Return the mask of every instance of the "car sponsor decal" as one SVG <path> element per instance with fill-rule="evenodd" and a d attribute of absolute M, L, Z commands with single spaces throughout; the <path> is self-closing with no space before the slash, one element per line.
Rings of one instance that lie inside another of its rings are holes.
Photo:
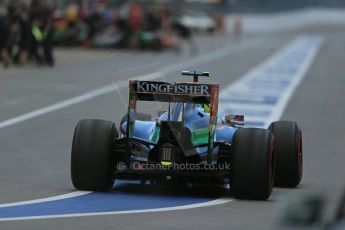
<path fill-rule="evenodd" d="M 210 95 L 211 93 L 211 87 L 210 85 L 202 84 L 179 83 L 171 84 L 166 82 L 144 81 L 135 81 L 133 85 L 133 88 L 134 92 L 139 93 L 160 93 L 181 94 L 206 95 Z"/>

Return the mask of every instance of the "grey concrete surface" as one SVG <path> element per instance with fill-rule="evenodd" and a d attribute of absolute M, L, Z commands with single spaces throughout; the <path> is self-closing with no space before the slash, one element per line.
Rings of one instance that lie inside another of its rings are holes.
<path fill-rule="evenodd" d="M 223 58 L 191 67 L 214 72 L 215 79 L 224 87 L 243 75 L 301 33 L 312 33 L 319 34 L 325 38 L 325 42 L 318 56 L 304 80 L 291 100 L 282 119 L 298 120 L 303 130 L 304 144 L 304 175 L 301 185 L 295 189 L 275 189 L 270 200 L 262 202 L 236 200 L 226 204 L 210 207 L 170 212 L 70 218 L 6 222 L 0 222 L 0 229 L 277 229 L 274 223 L 274 210 L 284 194 L 292 193 L 296 194 L 313 191 L 324 193 L 330 201 L 329 211 L 333 210 L 337 199 L 345 185 L 344 181 L 345 171 L 344 165 L 345 157 L 342 146 L 345 141 L 345 129 L 342 123 L 345 104 L 344 96 L 345 90 L 344 66 L 345 52 L 345 33 L 342 28 L 308 28 L 302 30 L 268 36 L 235 38 L 227 37 L 205 38 L 198 40 L 202 53 L 222 48 L 225 44 L 239 45 L 245 43 L 250 39 L 256 39 L 258 43 L 239 52 Z M 69 173 L 70 149 L 74 127 L 77 121 L 83 118 L 100 118 L 118 121 L 124 111 L 125 105 L 121 102 L 120 95 L 126 96 L 126 88 L 118 92 L 98 97 L 89 101 L 9 127 L 0 130 L 0 203 L 28 200 L 57 195 L 73 191 Z M 173 53 L 156 54 L 128 53 L 115 53 L 73 52 L 68 56 L 68 51 L 59 51 L 62 58 L 54 69 L 16 69 L 0 73 L 0 121 L 82 93 L 114 81 L 113 73 L 119 70 L 141 65 L 164 62 L 157 67 L 150 67 L 121 74 L 117 79 L 128 79 L 141 73 L 155 72 L 162 67 L 191 58 L 188 53 L 177 55 Z M 180 80 L 179 72 L 175 71 L 164 77 L 172 81 Z"/>

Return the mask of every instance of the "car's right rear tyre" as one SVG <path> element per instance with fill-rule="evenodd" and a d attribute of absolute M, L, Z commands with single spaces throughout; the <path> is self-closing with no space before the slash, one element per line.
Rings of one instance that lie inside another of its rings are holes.
<path fill-rule="evenodd" d="M 264 200 L 268 199 L 272 192 L 274 177 L 274 167 L 273 144 L 273 136 L 269 130 L 254 128 L 241 128 L 236 131 L 233 138 L 230 160 L 231 167 L 230 170 L 230 188 L 234 197 L 234 198 L 245 199 L 251 199 Z"/>
<path fill-rule="evenodd" d="M 275 185 L 281 187 L 286 187 L 293 188 L 297 186 L 300 182 L 302 177 L 302 133 L 299 127 L 296 122 L 290 121 L 277 121 L 272 123 L 268 128 L 273 134 L 275 141 L 274 146 L 274 150 L 276 158 L 276 164 Z"/>
<path fill-rule="evenodd" d="M 118 135 L 115 124 L 110 121 L 91 119 L 86 120 L 81 120 L 76 126 L 73 139 L 71 157 L 71 176 L 72 182 L 75 188 L 81 190 L 102 191 L 106 191 L 110 189 L 114 182 L 113 174 L 114 164 L 114 157 L 112 153 L 112 145 L 113 141 Z"/>

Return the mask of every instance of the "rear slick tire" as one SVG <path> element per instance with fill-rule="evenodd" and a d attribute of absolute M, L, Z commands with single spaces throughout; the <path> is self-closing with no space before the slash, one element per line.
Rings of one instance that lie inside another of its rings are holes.
<path fill-rule="evenodd" d="M 288 121 L 279 121 L 271 123 L 268 129 L 273 133 L 275 140 L 274 146 L 274 150 L 276 157 L 276 164 L 275 185 L 281 187 L 286 187 L 293 188 L 297 186 L 300 182 L 302 177 L 302 133 L 296 122 Z"/>
<path fill-rule="evenodd" d="M 113 171 L 115 162 L 112 151 L 112 147 L 113 141 L 118 135 L 115 124 L 110 121 L 98 120 L 92 119 L 94 120 L 81 120 L 76 126 L 73 139 L 71 157 L 71 176 L 72 182 L 75 188 L 80 190 L 103 191 L 107 191 L 111 189 L 114 183 Z"/>
<path fill-rule="evenodd" d="M 273 139 L 273 136 L 269 130 L 254 128 L 241 128 L 236 131 L 232 143 L 231 158 L 230 188 L 235 199 L 248 199 L 265 200 L 269 198 L 272 192 L 273 187 L 274 171 Z"/>

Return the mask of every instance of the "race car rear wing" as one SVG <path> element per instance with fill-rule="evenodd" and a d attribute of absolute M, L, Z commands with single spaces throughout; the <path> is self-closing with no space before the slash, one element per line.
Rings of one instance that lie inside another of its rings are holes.
<path fill-rule="evenodd" d="M 130 81 L 130 97 L 138 101 L 148 101 L 171 102 L 181 102 L 185 103 L 206 104 L 210 104 L 212 87 L 216 85 L 203 84 L 187 83 L 178 83 L 172 84 L 164 82 L 144 81 Z"/>
<path fill-rule="evenodd" d="M 148 101 L 169 102 L 169 120 L 170 118 L 170 102 L 190 103 L 197 104 L 208 104 L 210 108 L 209 135 L 208 151 L 209 151 L 207 162 L 211 163 L 212 159 L 212 152 L 217 120 L 218 108 L 219 86 L 218 84 L 201 84 L 193 82 L 194 83 L 179 83 L 171 84 L 166 82 L 146 81 L 139 81 L 135 80 L 133 81 L 129 81 L 129 99 L 127 117 L 127 124 L 126 138 L 133 138 L 134 120 L 130 118 L 131 114 L 136 112 L 136 101 Z"/>

